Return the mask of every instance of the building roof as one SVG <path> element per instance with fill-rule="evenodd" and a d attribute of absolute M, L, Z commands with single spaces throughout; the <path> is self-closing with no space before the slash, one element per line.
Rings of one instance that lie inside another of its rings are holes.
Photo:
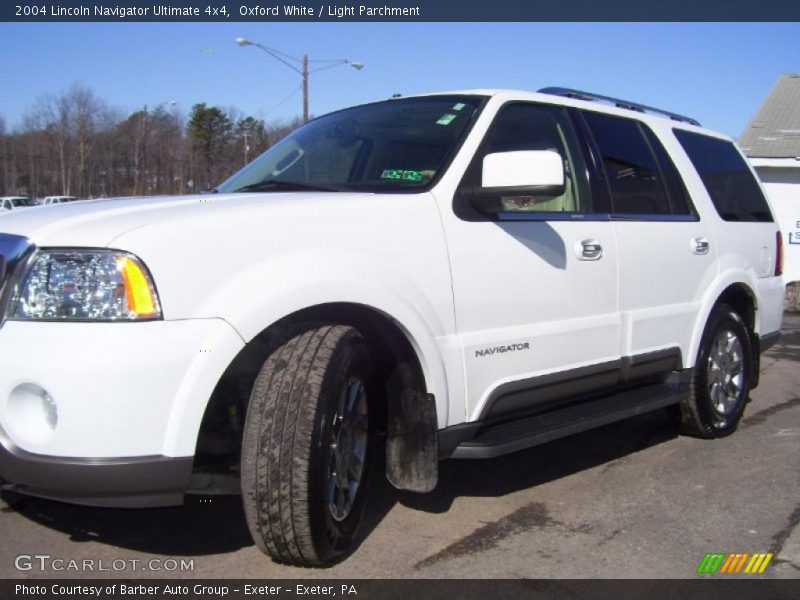
<path fill-rule="evenodd" d="M 739 140 L 739 145 L 748 157 L 769 158 L 793 158 L 800 157 L 800 73 L 781 75 L 756 114 L 751 120 Z"/>

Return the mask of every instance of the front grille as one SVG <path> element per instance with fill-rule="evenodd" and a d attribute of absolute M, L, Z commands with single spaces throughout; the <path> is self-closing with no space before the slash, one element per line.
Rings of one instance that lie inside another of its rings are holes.
<path fill-rule="evenodd" d="M 27 257 L 33 250 L 34 246 L 28 238 L 21 236 L 0 233 L 0 325 L 4 319 L 6 304 L 10 302 L 15 275 Z"/>

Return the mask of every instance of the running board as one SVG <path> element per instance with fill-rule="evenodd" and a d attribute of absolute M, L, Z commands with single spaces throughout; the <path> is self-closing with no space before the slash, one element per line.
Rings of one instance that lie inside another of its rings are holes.
<path fill-rule="evenodd" d="M 458 431 L 448 432 L 444 437 L 452 440 L 453 434 L 461 439 L 450 456 L 454 458 L 477 459 L 492 458 L 534 446 L 676 404 L 688 396 L 688 388 L 684 385 L 657 384 L 614 394 L 551 411 L 495 424 L 487 423 L 467 423 L 457 427 Z"/>

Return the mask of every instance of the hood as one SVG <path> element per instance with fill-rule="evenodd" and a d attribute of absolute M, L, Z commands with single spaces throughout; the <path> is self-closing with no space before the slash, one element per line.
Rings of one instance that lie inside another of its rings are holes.
<path fill-rule="evenodd" d="M 265 217 L 277 204 L 285 207 L 290 203 L 302 212 L 309 203 L 369 195 L 364 193 L 304 192 L 210 194 L 182 196 L 131 197 L 81 201 L 37 207 L 33 210 L 20 211 L 14 210 L 0 213 L 0 232 L 26 236 L 40 247 L 111 247 L 115 239 L 127 232 L 155 223 L 175 221 L 176 225 L 204 218 L 222 218 L 236 214 L 248 218 Z"/>

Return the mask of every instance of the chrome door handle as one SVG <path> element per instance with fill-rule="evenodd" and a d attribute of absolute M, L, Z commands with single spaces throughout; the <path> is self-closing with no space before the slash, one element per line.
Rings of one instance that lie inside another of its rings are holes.
<path fill-rule="evenodd" d="M 699 255 L 703 255 L 708 254 L 710 247 L 708 240 L 702 237 L 701 237 L 691 239 L 691 251 L 695 254 Z"/>
<path fill-rule="evenodd" d="M 600 242 L 595 239 L 589 238 L 575 243 L 575 252 L 578 259 L 586 261 L 595 261 L 600 259 L 603 254 L 603 248 Z"/>

